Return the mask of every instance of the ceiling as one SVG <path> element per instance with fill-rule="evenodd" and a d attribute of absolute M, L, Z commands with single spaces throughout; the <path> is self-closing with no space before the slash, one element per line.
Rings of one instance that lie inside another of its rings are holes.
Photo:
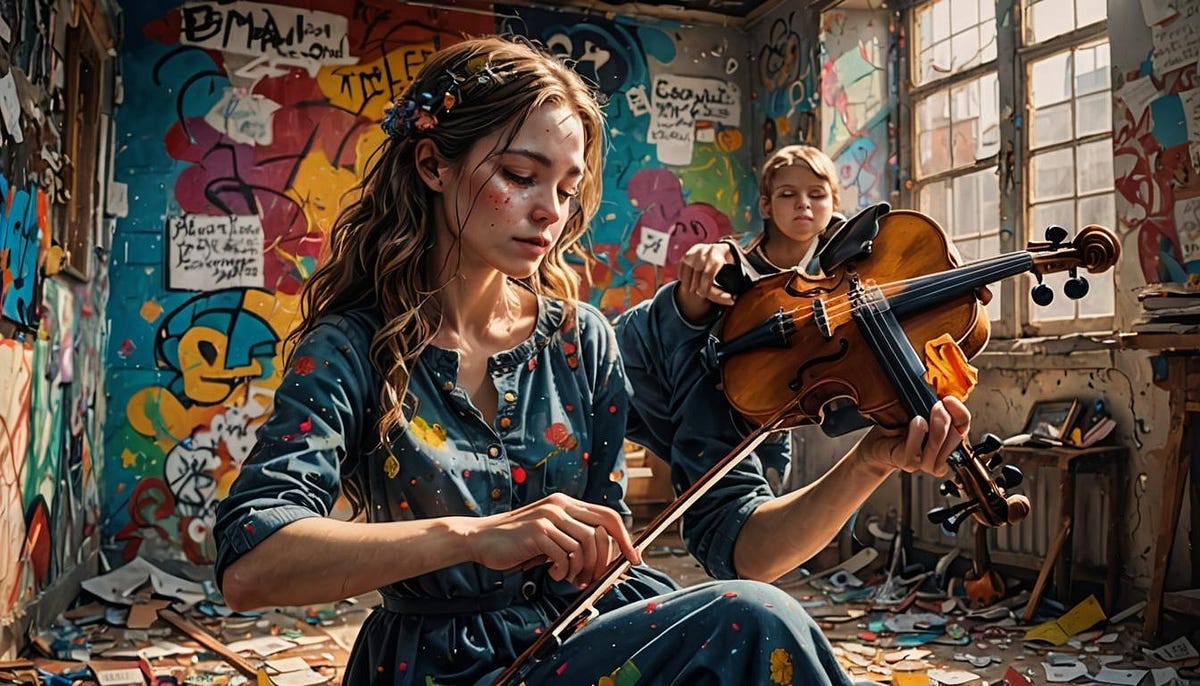
<path fill-rule="evenodd" d="M 702 11 L 740 18 L 744 18 L 760 6 L 766 4 L 770 0 L 607 0 L 606 4 L 619 8 L 629 8 L 632 13 L 637 13 L 637 6 L 647 6 L 681 8 L 693 11 Z"/>

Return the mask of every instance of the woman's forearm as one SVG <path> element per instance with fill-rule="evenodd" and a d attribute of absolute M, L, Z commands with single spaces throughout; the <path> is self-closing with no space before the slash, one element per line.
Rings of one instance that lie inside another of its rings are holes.
<path fill-rule="evenodd" d="M 759 506 L 745 523 L 735 543 L 734 560 L 739 576 L 768 582 L 773 581 L 812 558 L 833 538 L 854 512 L 894 470 L 870 464 L 860 455 L 860 443 L 823 475 L 811 484 Z"/>
<path fill-rule="evenodd" d="M 258 607 L 300 605 L 334 601 L 355 596 L 402 580 L 468 561 L 470 554 L 455 517 L 384 523 L 346 522 L 327 518 L 313 517 L 293 522 L 278 530 L 226 568 L 222 585 L 226 603 L 234 610 L 244 610 Z"/>

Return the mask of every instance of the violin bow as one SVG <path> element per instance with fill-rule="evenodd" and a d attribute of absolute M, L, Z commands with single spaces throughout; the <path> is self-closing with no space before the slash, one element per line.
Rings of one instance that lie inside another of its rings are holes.
<path fill-rule="evenodd" d="M 492 681 L 492 686 L 521 686 L 533 665 L 550 657 L 568 637 L 597 615 L 595 605 L 603 595 L 607 593 L 629 569 L 632 563 L 622 555 L 612 562 L 602 575 L 578 596 L 551 625 L 541 632 L 536 640 L 503 672 Z M 786 404 L 774 417 L 750 433 L 729 453 L 718 461 L 657 516 L 635 540 L 633 546 L 639 553 L 643 553 L 655 539 L 670 528 L 679 518 L 772 433 L 782 428 L 784 416 L 792 409 Z"/>

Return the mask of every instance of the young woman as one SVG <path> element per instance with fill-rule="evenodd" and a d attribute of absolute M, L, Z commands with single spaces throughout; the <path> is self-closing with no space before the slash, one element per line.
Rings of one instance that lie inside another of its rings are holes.
<path fill-rule="evenodd" d="M 613 330 L 597 311 L 575 300 L 577 281 L 565 261 L 599 204 L 603 122 L 597 102 L 576 73 L 533 48 L 495 38 L 461 42 L 432 56 L 383 121 L 389 137 L 363 182 L 361 195 L 341 216 L 331 236 L 331 255 L 306 285 L 304 315 L 272 415 L 218 513 L 216 574 L 229 605 L 235 609 L 332 601 L 379 588 L 385 601 L 362 626 L 344 684 L 485 684 L 509 664 L 617 555 L 639 564 L 602 600 L 601 613 L 527 677 L 527 684 L 644 683 L 847 684 L 820 630 L 787 595 L 761 582 L 739 581 L 678 589 L 671 580 L 641 565 L 623 521 L 624 439 L 630 397 Z M 325 517 L 342 490 L 366 521 L 341 522 Z M 726 538 L 732 517 L 696 534 L 711 540 Z"/>

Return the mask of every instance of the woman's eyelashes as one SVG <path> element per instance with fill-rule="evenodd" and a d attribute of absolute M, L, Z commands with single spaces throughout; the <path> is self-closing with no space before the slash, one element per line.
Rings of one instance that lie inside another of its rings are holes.
<path fill-rule="evenodd" d="M 505 168 L 502 174 L 511 182 L 522 187 L 531 187 L 536 184 L 536 178 L 532 176 L 526 176 Z M 558 195 L 561 202 L 565 202 L 574 201 L 578 196 L 578 189 L 560 189 L 558 191 Z"/>

